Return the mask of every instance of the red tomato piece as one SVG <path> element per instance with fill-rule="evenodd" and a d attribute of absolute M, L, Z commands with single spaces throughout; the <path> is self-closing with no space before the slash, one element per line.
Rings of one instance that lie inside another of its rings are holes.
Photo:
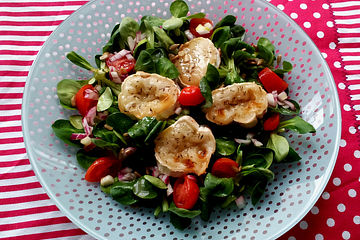
<path fill-rule="evenodd" d="M 267 92 L 272 93 L 270 92 L 277 91 L 279 94 L 288 88 L 288 83 L 287 83 L 282 79 L 274 72 L 270 69 L 269 68 L 265 68 L 258 74 L 260 82 L 262 83 Z"/>
<path fill-rule="evenodd" d="M 87 116 L 86 115 L 91 108 L 97 105 L 98 100 L 93 99 L 85 98 L 85 90 L 90 89 L 90 90 L 94 90 L 94 87 L 90 84 L 86 84 L 88 85 L 85 85 L 76 93 L 75 98 L 76 107 L 81 115 L 83 116 Z"/>
<path fill-rule="evenodd" d="M 98 182 L 104 177 L 107 175 L 111 174 L 113 171 L 110 169 L 118 162 L 116 158 L 114 157 L 100 157 L 92 163 L 92 165 L 88 168 L 86 173 L 85 176 L 85 180 L 89 182 Z"/>
<path fill-rule="evenodd" d="M 221 158 L 216 160 L 212 168 L 212 169 L 211 173 L 217 177 L 224 178 L 226 178 L 235 177 L 236 175 L 239 171 L 239 165 L 234 160 L 227 158 Z"/>
<path fill-rule="evenodd" d="M 196 31 L 196 27 L 197 28 L 199 24 L 204 25 L 207 23 L 210 23 L 213 27 L 213 22 L 210 20 L 206 18 L 194 18 L 190 20 L 190 24 L 189 29 L 193 36 L 198 37 L 210 38 L 213 32 L 213 29 L 210 30 L 210 33 L 205 34 L 201 34 Z"/>
<path fill-rule="evenodd" d="M 113 54 L 109 54 L 109 56 L 106 60 L 106 63 L 109 68 L 111 66 L 115 68 L 115 71 L 122 75 L 128 74 L 129 73 L 133 70 L 135 66 L 135 62 L 136 62 L 134 58 L 130 59 L 129 59 L 125 56 L 122 57 L 113 61 L 111 61 L 111 57 L 115 55 Z"/>
<path fill-rule="evenodd" d="M 263 127 L 265 131 L 274 131 L 278 126 L 280 122 L 280 114 L 278 113 L 273 113 L 271 116 L 264 121 Z"/>
<path fill-rule="evenodd" d="M 189 209 L 193 208 L 197 201 L 199 197 L 200 190 L 198 184 L 197 186 L 196 180 L 193 176 L 187 175 L 184 177 L 178 178 L 175 183 L 174 185 L 173 192 L 173 200 L 176 207 L 185 209 Z"/>
<path fill-rule="evenodd" d="M 196 86 L 190 86 L 183 89 L 182 90 L 179 97 L 179 101 L 181 105 L 186 106 L 194 106 L 198 105 L 204 101 L 206 99 L 202 96 L 200 88 Z"/>

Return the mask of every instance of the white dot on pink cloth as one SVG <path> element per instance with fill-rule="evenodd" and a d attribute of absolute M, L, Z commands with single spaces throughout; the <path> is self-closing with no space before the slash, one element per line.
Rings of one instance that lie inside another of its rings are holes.
<path fill-rule="evenodd" d="M 346 208 L 344 204 L 343 203 L 339 203 L 341 204 L 338 204 L 337 209 L 339 212 L 345 212 Z"/>
<path fill-rule="evenodd" d="M 290 16 L 291 18 L 296 19 L 298 18 L 298 14 L 296 13 L 291 13 Z"/>
<path fill-rule="evenodd" d="M 343 239 L 347 240 L 350 239 L 350 235 L 351 236 L 349 232 L 348 231 L 344 231 L 342 234 Z"/>
<path fill-rule="evenodd" d="M 319 38 L 323 38 L 324 36 L 324 32 L 320 31 L 318 33 L 317 31 L 317 35 Z"/>
<path fill-rule="evenodd" d="M 324 238 L 322 234 L 319 233 L 315 235 L 315 240 L 323 240 Z"/>
<path fill-rule="evenodd" d="M 348 194 L 349 196 L 353 198 L 356 197 L 357 193 L 355 189 L 349 189 Z"/>
<path fill-rule="evenodd" d="M 303 24 L 305 28 L 310 28 L 311 27 L 311 23 L 309 22 L 304 22 L 304 24 Z"/>
<path fill-rule="evenodd" d="M 331 227 L 335 226 L 335 222 L 333 218 L 328 218 L 326 222 L 327 226 Z"/>
<path fill-rule="evenodd" d="M 338 86 L 340 89 L 344 90 L 346 87 L 347 86 L 343 83 L 339 83 Z"/>
<path fill-rule="evenodd" d="M 359 225 L 360 223 L 360 216 L 356 215 L 358 216 L 354 216 L 353 221 L 355 224 Z"/>
<path fill-rule="evenodd" d="M 319 213 L 319 208 L 315 206 L 311 209 L 311 213 L 315 215 Z"/>
<path fill-rule="evenodd" d="M 347 162 L 344 166 L 344 169 L 346 172 L 350 172 L 352 169 L 352 165 L 351 165 L 348 163 Z"/>
<path fill-rule="evenodd" d="M 335 178 L 333 179 L 333 183 L 336 187 L 337 186 L 341 185 L 341 179 L 339 178 Z"/>

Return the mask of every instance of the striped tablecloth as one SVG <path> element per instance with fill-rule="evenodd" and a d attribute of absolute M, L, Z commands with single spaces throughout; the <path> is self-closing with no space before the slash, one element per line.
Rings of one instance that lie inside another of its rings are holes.
<path fill-rule="evenodd" d="M 69 0 L 0 0 L 0 239 L 92 239 L 68 220 L 58 209 L 45 193 L 33 172 L 26 153 L 21 126 L 21 111 L 22 97 L 27 75 L 31 65 L 42 45 L 51 33 L 64 19 L 87 1 Z M 271 0 L 270 2 L 293 18 L 312 38 L 323 54 L 332 70 L 339 93 L 342 111 L 343 128 L 340 152 L 333 174 L 322 196 L 305 218 L 281 238 L 290 240 L 301 239 L 360 239 L 360 139 L 359 135 L 360 103 L 360 1 L 326 0 Z"/>

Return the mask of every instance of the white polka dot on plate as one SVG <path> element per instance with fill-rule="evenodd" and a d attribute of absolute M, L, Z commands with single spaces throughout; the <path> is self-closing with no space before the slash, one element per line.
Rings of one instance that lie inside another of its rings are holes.
<path fill-rule="evenodd" d="M 333 179 L 333 183 L 335 186 L 339 186 L 341 183 L 341 179 L 339 178 L 335 178 Z"/>
<path fill-rule="evenodd" d="M 345 147 L 347 144 L 346 140 L 342 139 L 340 141 L 340 145 L 341 147 Z"/>
<path fill-rule="evenodd" d="M 350 239 L 350 235 L 351 236 L 349 232 L 348 231 L 344 231 L 342 234 L 343 239 L 347 240 Z"/>
<path fill-rule="evenodd" d="M 355 224 L 359 225 L 360 223 L 360 216 L 354 216 L 353 221 Z"/>
<path fill-rule="evenodd" d="M 335 49 L 336 48 L 336 44 L 333 42 L 332 41 L 329 45 L 330 50 L 331 49 Z"/>
<path fill-rule="evenodd" d="M 360 151 L 359 150 L 355 150 L 354 152 L 354 156 L 357 158 L 360 158 Z"/>
<path fill-rule="evenodd" d="M 308 223 L 305 221 L 301 221 L 299 226 L 300 226 L 301 229 L 306 230 L 308 227 Z"/>
<path fill-rule="evenodd" d="M 335 220 L 332 218 L 328 218 L 326 222 L 327 226 L 331 227 L 335 226 Z"/>
<path fill-rule="evenodd" d="M 297 239 L 293 236 L 291 236 L 287 239 L 290 240 L 295 240 Z"/>
<path fill-rule="evenodd" d="M 341 204 L 338 204 L 337 209 L 339 212 L 345 212 L 346 208 L 344 204 L 343 203 L 339 203 Z"/>
<path fill-rule="evenodd" d="M 315 235 L 315 240 L 323 240 L 324 238 L 322 234 L 319 233 Z"/>
<path fill-rule="evenodd" d="M 352 170 L 352 166 L 348 163 L 344 165 L 344 170 L 348 172 L 350 172 Z"/>
<path fill-rule="evenodd" d="M 356 190 L 352 189 L 349 189 L 348 194 L 349 196 L 353 198 L 356 197 L 357 193 Z"/>
<path fill-rule="evenodd" d="M 321 53 L 324 58 L 327 58 L 327 54 L 323 52 Z"/>

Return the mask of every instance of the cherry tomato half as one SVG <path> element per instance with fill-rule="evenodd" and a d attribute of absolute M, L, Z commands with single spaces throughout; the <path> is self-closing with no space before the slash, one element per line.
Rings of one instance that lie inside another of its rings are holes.
<path fill-rule="evenodd" d="M 277 129 L 278 126 L 280 122 L 280 114 L 278 113 L 273 113 L 271 116 L 264 121 L 263 127 L 265 131 L 272 131 L 276 129 Z"/>
<path fill-rule="evenodd" d="M 87 116 L 86 115 L 91 108 L 97 105 L 98 100 L 93 99 L 85 98 L 85 90 L 90 89 L 90 90 L 94 90 L 94 88 L 92 85 L 88 84 L 86 85 L 85 85 L 76 93 L 75 98 L 76 107 L 81 115 L 83 116 Z"/>
<path fill-rule="evenodd" d="M 111 168 L 115 165 L 116 165 L 118 161 L 115 157 L 100 157 L 92 163 L 90 167 L 88 168 L 86 173 L 85 176 L 85 180 L 89 182 L 98 182 L 104 177 L 112 173 Z"/>
<path fill-rule="evenodd" d="M 179 101 L 181 105 L 186 106 L 194 106 L 198 105 L 204 101 L 206 99 L 202 96 L 200 88 L 196 86 L 188 86 L 190 87 L 185 87 L 181 92 L 179 97 Z"/>
<path fill-rule="evenodd" d="M 107 66 L 109 67 L 111 66 L 115 68 L 115 71 L 122 75 L 127 74 L 133 70 L 136 62 L 134 58 L 130 59 L 129 59 L 125 56 L 122 57 L 113 61 L 111 61 L 111 57 L 115 55 L 114 54 L 110 54 L 106 61 Z"/>
<path fill-rule="evenodd" d="M 213 29 L 210 30 L 210 33 L 205 34 L 201 34 L 196 31 L 196 29 L 200 24 L 204 26 L 206 23 L 210 23 L 213 27 L 213 22 L 210 20 L 206 18 L 194 18 L 190 20 L 190 24 L 189 29 L 193 36 L 198 37 L 210 38 L 213 32 Z"/>
<path fill-rule="evenodd" d="M 270 92 L 276 91 L 279 93 L 280 93 L 288 88 L 288 83 L 287 83 L 282 79 L 274 72 L 272 70 L 268 68 L 265 68 L 258 74 L 260 82 L 262 83 L 267 92 L 272 93 Z"/>
<path fill-rule="evenodd" d="M 239 165 L 234 160 L 227 158 L 221 158 L 216 160 L 212 168 L 212 169 L 211 173 L 217 177 L 224 178 L 226 178 L 235 177 L 236 175 L 239 171 Z"/>
<path fill-rule="evenodd" d="M 180 208 L 189 209 L 193 208 L 197 201 L 199 197 L 199 191 L 200 193 L 199 187 L 196 182 L 196 180 L 193 176 L 187 175 L 185 176 L 177 179 L 174 185 L 173 192 L 173 200 L 176 207 Z"/>

